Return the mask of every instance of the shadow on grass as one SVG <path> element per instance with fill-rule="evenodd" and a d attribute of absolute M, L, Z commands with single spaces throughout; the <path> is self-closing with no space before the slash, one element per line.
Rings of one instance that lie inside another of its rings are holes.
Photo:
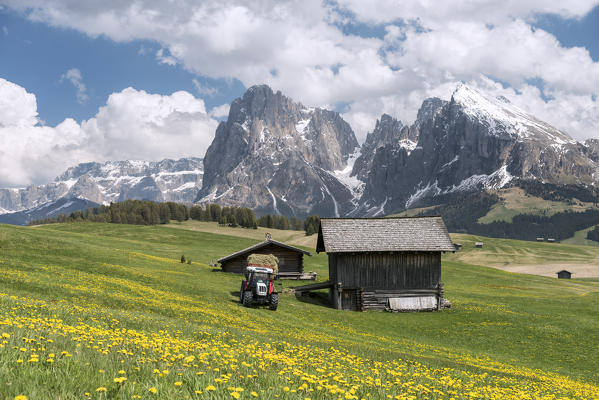
<path fill-rule="evenodd" d="M 301 302 L 315 305 L 324 307 L 331 308 L 329 300 L 328 292 L 318 291 L 313 291 L 311 292 L 306 292 L 302 295 L 296 293 L 295 296 L 297 300 Z"/>

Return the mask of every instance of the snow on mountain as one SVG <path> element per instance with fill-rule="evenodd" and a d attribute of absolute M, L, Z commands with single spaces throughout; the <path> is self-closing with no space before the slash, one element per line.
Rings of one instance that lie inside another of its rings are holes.
<path fill-rule="evenodd" d="M 491 134 L 509 134 L 525 140 L 538 139 L 549 139 L 559 146 L 567 143 L 576 144 L 575 140 L 547 123 L 537 119 L 532 115 L 514 105 L 506 98 L 502 96 L 494 98 L 464 84 L 459 84 L 452 96 L 452 100 L 459 105 L 464 113 L 487 125 Z"/>
<path fill-rule="evenodd" d="M 95 203 L 102 204 L 130 199 L 161 201 L 173 201 L 185 203 L 193 202 L 201 188 L 203 173 L 202 158 L 183 158 L 178 160 L 167 159 L 156 162 L 135 160 L 119 161 L 111 161 L 103 163 L 83 163 L 68 169 L 51 183 L 19 189 L 0 189 L 0 214 L 31 210 L 67 197 L 85 199 Z"/>

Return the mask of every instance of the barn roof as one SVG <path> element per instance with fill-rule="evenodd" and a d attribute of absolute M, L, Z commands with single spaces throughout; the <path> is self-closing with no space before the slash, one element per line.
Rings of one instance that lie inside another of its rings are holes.
<path fill-rule="evenodd" d="M 318 252 L 324 251 L 328 253 L 345 252 L 415 251 L 455 251 L 455 248 L 449 236 L 441 216 L 431 217 L 406 217 L 384 218 L 323 218 L 320 225 L 316 250 Z"/>
<path fill-rule="evenodd" d="M 216 261 L 219 263 L 221 263 L 238 256 L 253 252 L 254 251 L 271 244 L 304 254 L 310 256 L 312 255 L 308 252 L 299 248 L 291 246 L 281 242 L 275 240 L 269 239 L 255 245 L 251 246 L 247 248 L 231 254 Z"/>

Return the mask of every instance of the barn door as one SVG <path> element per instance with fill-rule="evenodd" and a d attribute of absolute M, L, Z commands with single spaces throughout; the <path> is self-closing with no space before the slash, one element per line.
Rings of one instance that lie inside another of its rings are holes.
<path fill-rule="evenodd" d="M 358 311 L 358 291 L 355 289 L 344 289 L 341 295 L 342 301 L 342 309 L 347 310 Z"/>

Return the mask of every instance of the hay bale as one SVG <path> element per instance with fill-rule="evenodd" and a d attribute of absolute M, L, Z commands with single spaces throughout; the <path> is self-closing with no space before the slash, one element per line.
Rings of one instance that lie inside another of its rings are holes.
<path fill-rule="evenodd" d="M 278 258 L 271 254 L 265 255 L 267 254 L 250 254 L 247 259 L 248 265 L 261 267 L 272 268 L 275 274 L 278 273 Z"/>

